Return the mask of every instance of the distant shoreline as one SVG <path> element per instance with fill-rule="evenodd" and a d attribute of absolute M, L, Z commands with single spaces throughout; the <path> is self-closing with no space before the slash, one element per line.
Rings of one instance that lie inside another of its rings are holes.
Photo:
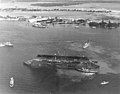
<path fill-rule="evenodd" d="M 51 1 L 53 2 L 44 2 L 46 3 L 42 2 L 41 4 L 41 2 L 30 4 L 32 6 L 36 6 L 47 7 L 60 6 L 65 6 L 76 5 L 88 3 L 120 3 L 120 1 L 77 1 L 63 2 L 55 2 Z"/>
<path fill-rule="evenodd" d="M 67 6 L 74 5 L 85 4 L 81 2 L 47 2 L 45 3 L 35 3 L 30 5 L 32 6 L 36 6 L 47 7 L 60 6 Z"/>

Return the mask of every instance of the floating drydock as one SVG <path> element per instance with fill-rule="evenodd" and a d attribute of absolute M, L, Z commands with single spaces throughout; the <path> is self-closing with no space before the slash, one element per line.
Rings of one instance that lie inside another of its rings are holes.
<path fill-rule="evenodd" d="M 37 55 L 36 59 L 29 60 L 23 63 L 26 65 L 30 66 L 34 68 L 39 68 L 43 66 L 46 67 L 54 67 L 55 69 L 72 70 L 85 73 L 93 73 L 93 74 L 98 72 L 99 66 L 97 65 L 97 61 L 92 61 L 87 58 L 89 57 L 83 56 L 68 56 L 52 55 L 39 55 L 41 54 Z"/>

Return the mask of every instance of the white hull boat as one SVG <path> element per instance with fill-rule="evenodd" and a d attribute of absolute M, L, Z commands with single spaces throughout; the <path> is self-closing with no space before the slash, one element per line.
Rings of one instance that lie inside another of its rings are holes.
<path fill-rule="evenodd" d="M 1 43 L 0 42 L 0 47 L 4 47 L 5 45 Z"/>
<path fill-rule="evenodd" d="M 85 43 L 83 46 L 84 49 L 89 47 L 90 45 L 90 43 Z"/>
<path fill-rule="evenodd" d="M 9 42 L 5 42 L 4 45 L 9 47 L 13 47 L 13 44 Z"/>
<path fill-rule="evenodd" d="M 0 47 L 6 47 L 4 46 L 9 47 L 13 47 L 13 44 L 10 42 L 3 42 L 5 43 L 0 43 Z"/>
<path fill-rule="evenodd" d="M 104 85 L 109 84 L 109 82 L 108 81 L 104 81 L 99 84 Z"/>
<path fill-rule="evenodd" d="M 14 87 L 14 78 L 12 76 L 10 79 L 10 86 L 11 88 Z"/>
<path fill-rule="evenodd" d="M 95 29 L 98 28 L 94 26 L 91 28 Z"/>
<path fill-rule="evenodd" d="M 91 76 L 96 74 L 94 73 L 84 73 L 84 71 L 82 74 L 87 76 Z"/>

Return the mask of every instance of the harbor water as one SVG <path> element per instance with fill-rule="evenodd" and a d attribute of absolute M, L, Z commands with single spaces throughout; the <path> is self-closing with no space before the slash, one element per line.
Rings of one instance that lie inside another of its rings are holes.
<path fill-rule="evenodd" d="M 13 43 L 15 45 L 12 47 L 0 47 L 0 94 L 120 94 L 120 28 L 112 29 L 103 29 L 99 28 L 97 29 L 93 29 L 89 27 L 80 25 L 79 28 L 75 28 L 75 25 L 49 25 L 48 28 L 43 29 L 39 28 L 35 28 L 31 26 L 31 24 L 27 22 L 17 21 L 0 21 L 0 43 L 9 41 Z M 86 55 L 90 58 L 99 60 L 101 66 L 100 73 L 96 75 L 93 79 L 80 81 L 79 82 L 71 81 L 70 80 L 66 78 L 62 78 L 58 77 L 52 69 L 32 69 L 23 65 L 23 62 L 33 58 L 39 54 L 54 54 L 56 53 L 60 55 Z M 82 51 L 81 50 L 79 46 L 88 40 L 90 40 L 92 45 L 88 50 Z M 13 88 L 9 88 L 9 82 L 11 77 L 14 77 L 15 84 Z M 110 82 L 106 85 L 101 85 L 100 83 L 105 80 Z"/>

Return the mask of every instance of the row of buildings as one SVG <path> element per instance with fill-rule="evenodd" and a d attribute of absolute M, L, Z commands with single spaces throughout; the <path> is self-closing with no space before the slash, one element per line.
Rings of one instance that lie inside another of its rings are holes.
<path fill-rule="evenodd" d="M 28 18 L 30 19 L 28 21 L 31 23 L 36 23 L 34 24 L 39 23 L 45 22 L 47 24 L 51 23 L 58 24 L 74 24 L 81 25 L 79 24 L 86 25 L 87 25 L 88 23 L 89 27 L 94 28 L 110 28 L 108 29 L 116 28 L 120 26 L 120 23 L 118 22 L 113 21 L 109 20 L 105 20 L 107 21 L 103 20 L 95 21 L 89 19 L 79 18 L 66 18 L 62 17 L 64 18 L 60 17 L 40 17 L 42 16 L 38 17 L 37 16 L 35 17 Z"/>
<path fill-rule="evenodd" d="M 37 26 L 42 25 L 39 23 L 52 24 L 75 24 L 80 25 L 80 24 L 84 25 L 88 25 L 92 28 L 116 28 L 120 26 L 120 23 L 118 22 L 113 22 L 110 20 L 106 21 L 104 20 L 94 21 L 89 19 L 79 18 L 73 18 L 59 17 L 52 17 L 38 16 L 25 17 L 23 16 L 12 17 L 8 15 L 4 17 L 2 16 L 0 16 L 0 20 L 6 20 L 21 21 L 27 21 L 33 24 L 34 27 L 34 23 L 36 28 Z"/>
<path fill-rule="evenodd" d="M 25 21 L 29 18 L 27 18 L 23 16 L 15 16 L 15 17 L 7 15 L 8 16 L 0 16 L 0 21 L 2 20 L 6 20 L 19 21 Z"/>

